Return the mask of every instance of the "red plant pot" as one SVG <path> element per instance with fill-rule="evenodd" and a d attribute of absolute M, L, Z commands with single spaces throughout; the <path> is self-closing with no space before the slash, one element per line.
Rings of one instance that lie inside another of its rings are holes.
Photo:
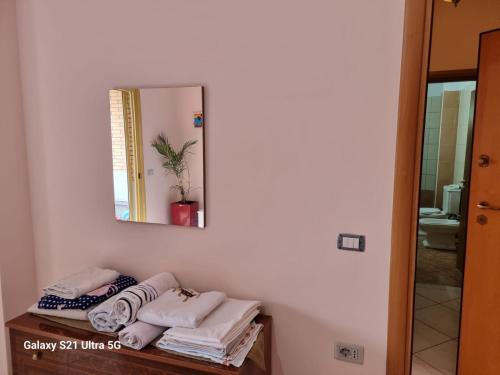
<path fill-rule="evenodd" d="M 188 201 L 184 202 L 178 201 L 180 202 L 174 202 L 170 204 L 171 218 L 171 224 L 175 225 L 186 226 L 198 226 L 198 217 L 199 203 L 195 201 Z"/>

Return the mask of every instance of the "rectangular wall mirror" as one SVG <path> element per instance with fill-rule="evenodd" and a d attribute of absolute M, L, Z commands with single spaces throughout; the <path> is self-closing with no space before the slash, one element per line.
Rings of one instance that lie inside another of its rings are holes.
<path fill-rule="evenodd" d="M 178 225 L 204 228 L 205 224 L 204 150 L 203 87 L 177 87 L 175 88 L 134 88 L 114 89 L 109 91 L 113 168 L 115 217 L 121 221 Z"/>

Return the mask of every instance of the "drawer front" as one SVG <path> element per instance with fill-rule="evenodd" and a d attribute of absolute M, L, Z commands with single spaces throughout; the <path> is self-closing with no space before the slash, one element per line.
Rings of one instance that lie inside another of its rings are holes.
<path fill-rule="evenodd" d="M 13 375 L 67 375 L 67 366 L 48 361 L 44 361 L 39 359 L 34 360 L 31 356 L 13 352 Z"/>
<path fill-rule="evenodd" d="M 117 375 L 115 374 L 126 375 L 197 375 L 204 374 L 204 372 L 197 372 L 187 369 L 181 369 L 168 365 L 128 356 L 118 352 L 106 351 L 97 351 L 77 350 L 70 352 L 69 359 L 69 374 L 74 375 L 85 373 L 100 375 L 103 374 Z"/>
<path fill-rule="evenodd" d="M 33 335 L 11 330 L 12 359 L 14 375 L 198 375 L 209 374 L 203 371 L 196 371 L 134 357 L 116 351 L 100 350 L 86 350 L 80 349 L 62 350 L 58 349 L 54 351 L 25 348 L 25 342 L 32 343 L 55 343 L 59 345 L 59 341 L 40 336 Z"/>
<path fill-rule="evenodd" d="M 29 375 L 36 374 L 44 375 L 47 374 L 66 374 L 67 352 L 58 350 L 54 351 L 25 348 L 25 343 L 28 344 L 39 342 L 48 343 L 58 343 L 58 341 L 29 334 L 19 333 L 15 331 L 11 331 L 11 347 L 13 370 L 15 374 Z"/>

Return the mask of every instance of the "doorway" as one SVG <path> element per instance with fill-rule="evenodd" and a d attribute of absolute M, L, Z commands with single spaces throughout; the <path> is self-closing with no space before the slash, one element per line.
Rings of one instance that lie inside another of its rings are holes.
<path fill-rule="evenodd" d="M 429 100 L 429 83 L 449 84 L 453 81 L 474 81 L 477 68 L 477 56 L 480 33 L 500 27 L 500 3 L 496 1 L 446 1 L 442 0 L 428 1 L 406 0 L 402 74 L 398 131 L 393 219 L 387 370 L 388 375 L 408 375 L 412 373 L 412 359 L 425 362 L 427 372 L 416 372 L 412 375 L 456 374 L 457 345 L 460 340 L 459 323 L 465 251 L 465 220 L 467 205 L 468 182 L 465 177 L 462 182 L 455 179 L 455 166 L 453 170 L 453 182 L 449 183 L 452 160 L 449 151 L 440 160 L 438 152 L 436 171 L 428 163 L 432 158 L 425 154 L 427 105 L 436 100 Z M 442 360 L 447 357 L 446 367 L 425 361 L 426 356 L 419 352 L 414 340 L 415 327 L 425 325 L 443 335 L 434 346 L 424 347 L 423 351 L 447 343 L 435 357 Z M 438 327 L 427 324 L 430 320 L 417 310 L 427 308 L 436 316 L 446 315 L 451 319 L 440 319 L 448 327 Z M 441 236 L 437 228 L 442 223 L 428 222 L 421 225 L 422 216 L 433 212 L 444 217 L 434 219 L 455 221 L 441 226 L 445 235 Z M 465 145 L 464 178 L 470 161 L 470 148 Z M 446 201 L 453 202 L 450 212 L 443 206 Z M 462 50 L 464 59 L 456 57 L 457 50 Z M 438 269 L 438 275 L 428 272 L 434 267 Z M 469 102 L 469 112 L 473 112 L 474 102 Z M 439 162 L 443 162 L 441 170 L 444 174 L 438 172 Z M 456 73 L 457 77 L 449 79 L 451 73 Z M 457 145 L 455 137 L 455 156 L 457 155 Z M 444 176 L 445 183 L 437 182 Z M 419 262 L 419 252 L 424 258 Z M 471 98 L 476 96 L 471 91 Z"/>
<path fill-rule="evenodd" d="M 429 83 L 427 87 L 427 94 L 421 163 L 420 192 L 418 215 L 418 231 L 416 245 L 415 294 L 414 299 L 412 353 L 412 375 L 456 374 L 464 264 L 466 232 L 467 228 L 467 200 L 470 173 L 476 81 L 451 82 Z"/>

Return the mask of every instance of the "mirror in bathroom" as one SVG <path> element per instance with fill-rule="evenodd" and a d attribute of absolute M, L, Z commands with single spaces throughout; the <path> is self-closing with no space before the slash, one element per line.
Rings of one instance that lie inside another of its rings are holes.
<path fill-rule="evenodd" d="M 112 150 L 115 218 L 120 221 L 177 225 L 203 228 L 205 224 L 204 148 L 203 87 L 192 87 L 160 88 L 132 88 L 114 89 L 109 91 L 111 142 Z"/>
<path fill-rule="evenodd" d="M 470 171 L 476 81 L 472 81 L 431 83 L 428 86 L 421 173 L 419 220 L 415 277 L 415 285 L 412 375 L 420 374 L 425 367 L 447 368 L 453 374 L 456 366 L 465 252 L 468 183 Z M 435 353 L 446 353 L 436 358 Z"/>

